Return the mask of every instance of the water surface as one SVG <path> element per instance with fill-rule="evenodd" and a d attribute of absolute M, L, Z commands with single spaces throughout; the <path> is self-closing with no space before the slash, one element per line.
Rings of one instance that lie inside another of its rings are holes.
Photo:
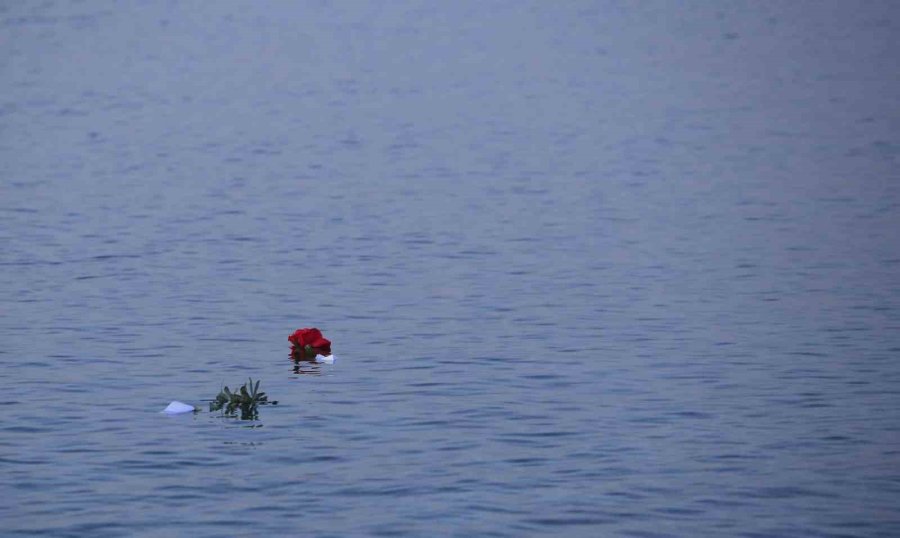
<path fill-rule="evenodd" d="M 259 535 L 892 536 L 900 535 L 900 242 L 898 7 L 890 2 L 489 3 L 101 3 L 10 3 L 0 9 L 0 347 L 6 406 L 0 429 L 0 510 L 4 535 L 92 536 Z M 157 413 L 175 398 L 198 404 L 251 375 L 279 403 L 249 423 L 208 414 L 167 418 Z M 286 337 L 301 326 L 318 326 L 334 343 L 335 365 L 293 364 Z"/>

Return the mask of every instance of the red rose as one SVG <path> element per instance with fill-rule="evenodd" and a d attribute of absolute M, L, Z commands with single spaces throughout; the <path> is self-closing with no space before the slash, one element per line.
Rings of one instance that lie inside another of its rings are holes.
<path fill-rule="evenodd" d="M 301 350 L 308 346 L 330 353 L 331 342 L 324 338 L 320 330 L 316 328 L 302 328 L 297 330 L 289 336 L 288 340 L 297 348 Z"/>

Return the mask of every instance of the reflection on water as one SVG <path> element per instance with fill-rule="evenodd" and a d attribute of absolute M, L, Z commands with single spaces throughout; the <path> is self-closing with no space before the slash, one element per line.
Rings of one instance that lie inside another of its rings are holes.
<path fill-rule="evenodd" d="M 293 374 L 316 375 L 321 375 L 323 366 L 314 359 L 306 359 L 292 358 L 293 366 Z"/>

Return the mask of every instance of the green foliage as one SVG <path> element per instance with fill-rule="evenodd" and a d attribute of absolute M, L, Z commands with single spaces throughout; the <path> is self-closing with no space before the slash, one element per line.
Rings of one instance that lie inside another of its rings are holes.
<path fill-rule="evenodd" d="M 254 383 L 251 377 L 249 383 L 242 385 L 237 391 L 231 391 L 228 386 L 224 386 L 223 388 L 214 400 L 210 402 L 209 407 L 210 411 L 218 411 L 224 409 L 225 416 L 238 416 L 238 411 L 240 411 L 240 418 L 244 420 L 251 420 L 258 417 L 258 406 L 268 404 L 278 404 L 275 401 L 269 402 L 265 392 L 258 391 L 260 381 L 258 380 Z"/>

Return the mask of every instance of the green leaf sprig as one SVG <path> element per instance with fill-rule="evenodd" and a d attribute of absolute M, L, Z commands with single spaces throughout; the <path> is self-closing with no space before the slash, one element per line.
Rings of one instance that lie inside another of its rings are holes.
<path fill-rule="evenodd" d="M 224 386 L 214 400 L 209 403 L 209 411 L 218 411 L 224 408 L 226 416 L 236 416 L 239 409 L 241 419 L 246 420 L 251 420 L 258 417 L 258 406 L 268 404 L 277 404 L 277 401 L 269 402 L 265 392 L 258 391 L 260 381 L 253 382 L 251 377 L 249 383 L 242 385 L 237 391 L 231 391 L 228 386 Z"/>

